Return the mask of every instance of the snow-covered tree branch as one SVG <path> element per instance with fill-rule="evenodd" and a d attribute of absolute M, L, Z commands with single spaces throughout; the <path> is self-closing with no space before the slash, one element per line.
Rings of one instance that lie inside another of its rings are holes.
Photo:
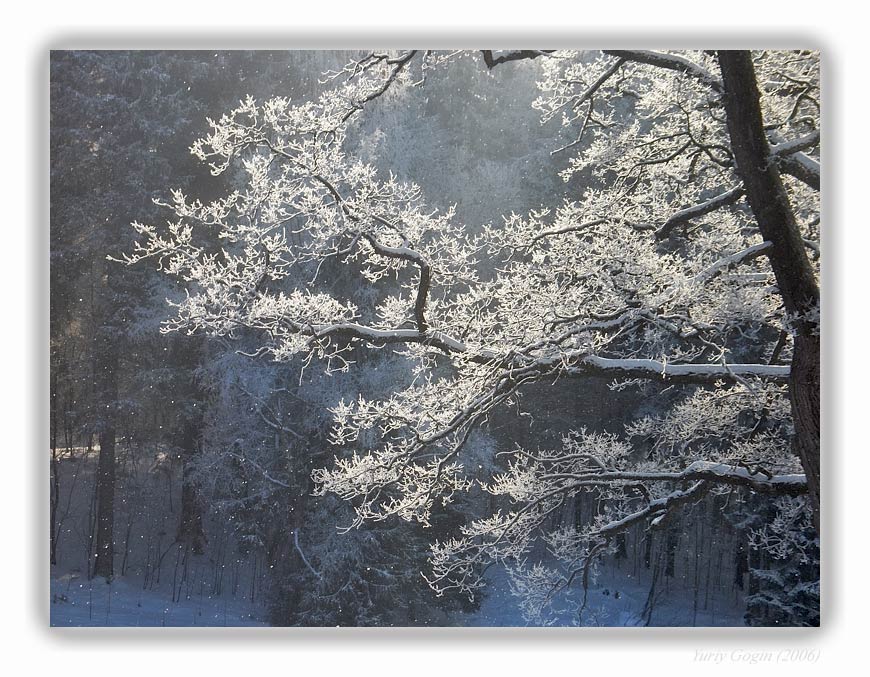
<path fill-rule="evenodd" d="M 792 499 L 809 512 L 818 509 L 817 440 L 810 425 L 818 361 L 818 263 L 807 258 L 805 240 L 817 240 L 819 115 L 817 53 L 761 52 L 750 55 L 632 51 L 482 51 L 485 67 L 532 61 L 541 71 L 536 107 L 544 121 L 561 120 L 565 138 L 552 139 L 561 178 L 576 189 L 569 198 L 523 214 L 493 213 L 487 223 L 462 223 L 453 208 L 435 209 L 423 188 L 355 155 L 359 121 L 373 108 L 401 105 L 401 94 L 457 59 L 480 60 L 480 53 L 370 52 L 328 76 L 321 97 L 306 101 L 246 99 L 210 124 L 212 130 L 190 147 L 196 158 L 237 187 L 225 196 L 205 203 L 175 190 L 164 204 L 171 218 L 165 227 L 134 223 L 140 241 L 122 259 L 130 265 L 149 258 L 180 284 L 165 331 L 207 334 L 256 346 L 245 354 L 337 372 L 350 372 L 365 355 L 386 348 L 407 359 L 414 381 L 379 397 L 347 397 L 332 406 L 332 463 L 312 470 L 317 493 L 351 501 L 357 517 L 351 526 L 397 518 L 431 524 L 434 514 L 463 494 L 483 490 L 510 506 L 464 525 L 455 538 L 433 543 L 427 580 L 438 593 L 456 589 L 473 595 L 489 562 L 524 562 L 536 542 L 544 543 L 563 569 L 525 579 L 528 590 L 565 588 L 611 548 L 616 535 L 640 524 L 651 529 L 705 496 L 735 492 Z M 534 389 L 558 382 L 582 392 L 585 379 L 607 379 L 613 390 L 640 389 L 660 404 L 658 414 L 639 415 L 620 433 L 578 430 L 556 448 L 503 450 L 484 479 L 471 472 L 475 431 L 509 405 L 535 415 Z M 554 528 L 552 515 L 582 494 L 595 496 L 602 510 L 583 525 Z M 337 275 L 353 275 L 353 292 L 339 290 Z M 796 437 L 814 435 L 798 455 L 791 448 Z M 741 111 L 755 85 L 756 111 Z M 282 425 L 261 408 L 264 425 Z M 739 125 L 751 130 L 751 140 L 739 138 Z M 779 212 L 764 206 L 771 195 Z"/>

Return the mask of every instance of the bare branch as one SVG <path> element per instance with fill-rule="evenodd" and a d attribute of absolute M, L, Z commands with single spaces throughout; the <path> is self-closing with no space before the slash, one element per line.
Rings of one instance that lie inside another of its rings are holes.
<path fill-rule="evenodd" d="M 483 55 L 484 61 L 489 70 L 500 64 L 516 60 L 531 59 L 535 59 L 539 57 L 553 52 L 556 50 L 520 50 L 504 53 L 497 57 L 493 58 L 493 50 L 481 50 Z"/>
<path fill-rule="evenodd" d="M 785 141 L 777 131 L 769 132 L 768 136 L 771 142 L 770 153 L 771 158 L 775 159 L 781 171 L 792 176 L 817 191 L 820 191 L 820 184 L 821 170 L 818 162 L 801 151 L 812 149 L 820 143 L 820 131 L 816 130 L 807 135 L 790 141 Z"/>
<path fill-rule="evenodd" d="M 759 244 L 754 245 L 743 250 L 721 258 L 692 278 L 692 283 L 701 284 L 707 282 L 717 276 L 729 267 L 738 265 L 754 259 L 760 256 L 771 246 L 770 242 L 766 241 Z"/>
<path fill-rule="evenodd" d="M 596 534 L 600 537 L 607 537 L 626 530 L 635 524 L 663 515 L 684 504 L 700 498 L 709 488 L 704 481 L 699 481 L 687 490 L 676 491 L 662 498 L 654 500 L 642 509 L 618 520 L 612 522 L 598 529 Z"/>
<path fill-rule="evenodd" d="M 342 124 L 358 111 L 363 109 L 364 105 L 379 97 L 385 93 L 393 83 L 402 71 L 413 58 L 417 54 L 418 50 L 410 50 L 402 56 L 393 59 L 389 58 L 385 55 L 380 55 L 380 59 L 393 66 L 389 75 L 380 86 L 376 87 L 373 91 L 361 99 L 352 103 L 352 106 L 341 119 Z"/>
<path fill-rule="evenodd" d="M 603 218 L 599 218 L 591 221 L 579 224 L 566 226 L 566 227 L 544 231 L 533 237 L 527 246 L 530 250 L 536 243 L 542 239 L 571 232 L 578 232 L 595 225 L 606 223 L 607 219 Z"/>
<path fill-rule="evenodd" d="M 624 59 L 671 70 L 683 73 L 710 87 L 717 93 L 723 93 L 722 82 L 705 69 L 684 57 L 652 51 L 636 50 L 602 50 L 607 54 Z"/>
<path fill-rule="evenodd" d="M 591 374 L 621 378 L 638 378 L 652 380 L 662 379 L 670 382 L 693 383 L 708 383 L 718 380 L 732 380 L 748 376 L 759 377 L 778 382 L 787 382 L 789 375 L 789 367 L 776 365 L 754 364 L 676 364 L 648 359 L 612 359 L 600 357 L 596 355 L 586 355 L 565 369 L 568 375 L 577 375 Z"/>
<path fill-rule="evenodd" d="M 726 206 L 734 204 L 743 197 L 744 191 L 742 187 L 735 187 L 700 204 L 683 209 L 676 213 L 667 220 L 655 234 L 656 238 L 660 240 L 667 238 L 677 226 Z"/>
<path fill-rule="evenodd" d="M 585 486 L 589 482 L 611 483 L 623 481 L 652 482 L 664 481 L 668 482 L 701 481 L 747 487 L 762 493 L 774 493 L 786 495 L 799 495 L 807 492 L 806 476 L 802 474 L 773 475 L 757 469 L 753 471 L 749 468 L 705 461 L 695 461 L 682 471 L 670 472 L 640 472 L 619 470 L 570 474 L 541 475 L 541 480 L 565 479 L 570 481 L 562 487 L 568 492 L 577 486 Z"/>
<path fill-rule="evenodd" d="M 820 131 L 816 130 L 800 138 L 789 141 L 783 141 L 770 147 L 770 154 L 778 158 L 784 158 L 790 155 L 810 149 L 818 145 L 820 141 Z"/>
<path fill-rule="evenodd" d="M 817 191 L 820 191 L 821 171 L 819 163 L 803 153 L 795 153 L 784 157 L 778 158 L 778 164 L 782 172 L 787 174 L 797 179 Z"/>

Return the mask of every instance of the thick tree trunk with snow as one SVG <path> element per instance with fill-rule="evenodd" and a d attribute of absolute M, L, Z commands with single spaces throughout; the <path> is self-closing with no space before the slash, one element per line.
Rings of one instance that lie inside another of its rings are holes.
<path fill-rule="evenodd" d="M 820 343 L 818 317 L 819 289 L 802 240 L 800 231 L 764 130 L 759 94 L 751 54 L 746 51 L 719 51 L 719 58 L 724 84 L 724 99 L 729 133 L 737 171 L 743 181 L 747 199 L 755 216 L 762 236 L 773 245 L 766 250 L 787 312 L 793 317 L 796 332 L 790 382 L 792 408 L 796 432 L 795 447 L 805 470 L 815 525 L 819 527 L 820 480 Z"/>

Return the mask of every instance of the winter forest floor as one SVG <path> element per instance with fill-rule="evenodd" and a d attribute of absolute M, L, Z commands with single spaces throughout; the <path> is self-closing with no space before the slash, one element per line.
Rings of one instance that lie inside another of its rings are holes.
<path fill-rule="evenodd" d="M 586 607 L 581 624 L 587 626 L 632 627 L 647 625 L 643 613 L 649 594 L 649 584 L 626 576 L 610 575 L 603 576 L 589 588 Z M 716 600 L 720 606 L 709 605 L 706 611 L 700 609 L 694 614 L 692 595 L 659 593 L 656 597 L 648 626 L 743 626 L 743 604 L 730 601 Z M 524 619 L 516 597 L 511 594 L 509 578 L 505 570 L 493 568 L 489 571 L 487 592 L 478 611 L 468 616 L 462 624 L 466 626 L 491 627 L 514 627 L 534 625 Z M 577 624 L 577 614 L 573 608 L 565 608 L 544 620 L 550 624 L 563 627 Z"/>
<path fill-rule="evenodd" d="M 51 604 L 50 615 L 52 627 L 249 627 L 266 626 L 266 612 L 261 603 L 227 592 L 215 596 L 201 589 L 182 593 L 179 599 L 173 600 L 171 586 L 149 589 L 140 580 L 117 578 L 108 585 L 101 579 L 90 580 L 75 573 L 58 574 L 53 571 L 50 586 Z M 630 627 L 644 625 L 643 612 L 649 593 L 648 585 L 626 578 L 600 579 L 589 591 L 583 625 Z M 488 575 L 488 585 L 479 609 L 475 612 L 459 615 L 453 619 L 453 625 L 469 627 L 517 627 L 530 625 L 523 617 L 517 598 L 511 594 L 508 576 L 504 570 L 493 568 Z M 659 595 L 650 620 L 650 626 L 743 626 L 743 605 L 719 601 L 720 607 L 712 606 L 693 614 L 693 600 L 681 596 Z M 576 613 L 566 609 L 548 619 L 560 626 L 576 624 Z"/>
<path fill-rule="evenodd" d="M 216 596 L 199 591 L 172 602 L 170 590 L 151 590 L 144 588 L 141 581 L 117 578 L 107 585 L 103 579 L 88 580 L 75 574 L 66 574 L 52 578 L 50 587 L 51 601 L 50 618 L 52 627 L 80 627 L 85 626 L 122 627 L 257 626 L 267 625 L 261 618 L 264 610 L 247 600 L 227 594 Z"/>
<path fill-rule="evenodd" d="M 120 476 L 138 499 L 127 501 L 115 519 L 123 538 L 116 553 L 116 577 L 109 585 L 101 578 L 88 579 L 83 557 L 91 548 L 89 531 L 92 520 L 93 455 L 78 449 L 76 456 L 64 458 L 59 467 L 61 483 L 59 562 L 50 569 L 50 624 L 54 627 L 102 626 L 125 627 L 269 626 L 269 577 L 262 556 L 241 554 L 227 525 L 214 520 L 208 520 L 209 540 L 203 555 L 197 555 L 172 541 L 177 515 L 181 478 L 177 468 L 158 464 L 163 455 L 142 454 L 137 458 L 126 455 Z M 510 576 L 503 567 L 493 566 L 486 573 L 487 582 L 476 611 L 452 611 L 437 623 L 463 627 L 514 627 L 534 625 L 583 626 L 743 626 L 744 598 L 713 574 L 702 591 L 690 584 L 690 567 L 678 567 L 676 577 L 660 576 L 650 608 L 651 570 L 631 559 L 603 562 L 600 575 L 590 583 L 584 614 L 577 619 L 583 587 L 576 583 L 563 605 L 531 623 L 523 615 L 518 599 L 512 594 Z"/>
<path fill-rule="evenodd" d="M 50 590 L 50 626 L 238 626 L 265 625 L 263 557 L 241 555 L 227 525 L 209 522 L 210 538 L 204 554 L 197 555 L 173 541 L 179 515 L 180 471 L 163 453 L 124 453 L 119 468 L 119 484 L 128 494 L 116 513 L 116 576 L 109 585 L 101 578 L 88 579 L 87 573 L 93 550 L 93 504 L 96 451 L 75 450 L 75 455 L 66 454 L 58 465 L 61 493 L 58 509 L 58 564 L 51 567 Z"/>

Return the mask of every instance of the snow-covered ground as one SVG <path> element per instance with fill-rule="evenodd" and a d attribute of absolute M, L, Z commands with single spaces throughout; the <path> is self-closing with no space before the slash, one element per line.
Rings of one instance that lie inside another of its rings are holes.
<path fill-rule="evenodd" d="M 173 542 L 180 516 L 181 469 L 175 458 L 159 449 L 133 451 L 119 446 L 118 495 L 125 499 L 116 503 L 115 526 L 115 579 L 108 585 L 104 579 L 88 580 L 86 571 L 93 555 L 93 526 L 92 503 L 97 451 L 78 448 L 63 454 L 58 464 L 60 487 L 57 564 L 51 566 L 49 586 L 51 626 L 236 626 L 265 625 L 264 596 L 266 589 L 262 558 L 242 553 L 229 523 L 205 516 L 209 539 L 204 555 L 196 555 Z"/>
<path fill-rule="evenodd" d="M 118 478 L 129 488 L 130 499 L 120 504 L 116 520 L 116 577 L 109 585 L 102 579 L 87 580 L 85 556 L 92 557 L 91 535 L 93 526 L 91 511 L 96 456 L 78 448 L 75 458 L 66 456 L 59 465 L 61 476 L 58 564 L 52 567 L 49 587 L 51 626 L 267 626 L 268 578 L 262 559 L 240 548 L 230 525 L 215 519 L 206 522 L 209 539 L 204 555 L 189 554 L 172 540 L 179 520 L 180 468 L 166 467 L 144 453 L 125 465 Z M 630 626 L 647 624 L 643 613 L 650 591 L 649 571 L 642 566 L 620 567 L 611 562 L 590 588 L 581 625 Z M 744 609 L 733 596 L 711 593 L 699 601 L 695 612 L 695 600 L 685 578 L 687 569 L 677 566 L 677 576 L 659 585 L 649 624 L 660 626 L 742 626 Z M 529 626 L 511 589 L 509 576 L 501 566 L 490 567 L 480 607 L 475 613 L 453 612 L 442 624 L 461 626 Z M 578 624 L 579 582 L 571 588 L 575 598 L 544 620 L 560 627 Z M 632 578 L 628 572 L 633 571 L 641 578 Z"/>
<path fill-rule="evenodd" d="M 628 627 L 647 625 L 643 613 L 649 594 L 649 584 L 620 575 L 601 577 L 589 588 L 586 607 L 580 624 L 587 626 Z M 720 598 L 708 600 L 708 608 L 704 611 L 702 603 L 694 613 L 694 599 L 683 591 L 674 591 L 668 594 L 661 592 L 656 595 L 649 626 L 744 626 L 742 604 Z M 502 567 L 492 567 L 487 573 L 487 584 L 479 611 L 465 617 L 461 623 L 466 626 L 503 627 L 529 626 L 530 624 L 523 616 L 518 599 L 511 594 L 509 576 Z M 553 613 L 548 619 L 554 626 L 568 626 L 577 625 L 576 603 Z M 581 595 L 578 583 L 576 594 L 577 599 Z"/>
<path fill-rule="evenodd" d="M 170 589 L 145 590 L 140 580 L 117 578 L 108 584 L 102 579 L 91 580 L 74 573 L 54 576 L 50 581 L 51 625 L 59 627 L 95 626 L 172 627 L 207 626 L 252 627 L 268 625 L 263 608 L 242 597 L 235 597 L 228 593 L 218 596 L 197 592 L 172 602 Z M 643 611 L 649 594 L 649 585 L 626 578 L 600 579 L 589 590 L 582 625 L 629 627 L 644 625 Z M 706 611 L 701 604 L 695 614 L 692 597 L 676 593 L 657 595 L 649 625 L 655 626 L 742 626 L 744 609 L 739 605 L 721 599 L 711 600 Z M 454 618 L 450 624 L 481 627 L 518 627 L 531 625 L 523 616 L 517 598 L 511 594 L 509 578 L 504 569 L 493 567 L 487 574 L 487 583 L 479 611 Z M 555 626 L 577 625 L 577 615 L 573 608 L 563 608 L 547 618 Z"/>
<path fill-rule="evenodd" d="M 261 618 L 262 610 L 252 605 L 248 600 L 227 594 L 219 597 L 203 594 L 193 594 L 173 603 L 170 590 L 145 590 L 140 581 L 117 578 L 108 584 L 102 579 L 88 580 L 75 574 L 66 574 L 50 579 L 50 626 L 174 626 L 262 626 L 268 624 Z"/>

